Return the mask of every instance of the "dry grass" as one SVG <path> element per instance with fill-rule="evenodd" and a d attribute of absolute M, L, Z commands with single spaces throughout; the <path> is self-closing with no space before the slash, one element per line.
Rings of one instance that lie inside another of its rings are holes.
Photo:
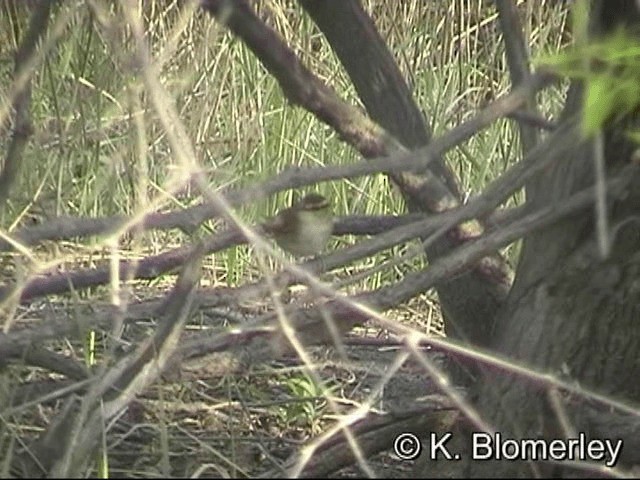
<path fill-rule="evenodd" d="M 39 66 L 34 82 L 32 112 L 35 128 L 19 183 L 1 214 L 2 232 L 63 215 L 140 215 L 151 210 L 177 209 L 194 204 L 201 198 L 197 190 L 183 184 L 191 169 L 202 168 L 211 191 L 258 182 L 291 165 L 312 166 L 354 162 L 358 154 L 340 142 L 334 132 L 307 113 L 289 106 L 276 83 L 254 59 L 248 49 L 207 16 L 178 8 L 175 2 L 144 1 L 144 27 L 157 73 L 155 91 L 132 73 L 135 42 L 122 5 L 94 7 L 104 23 L 91 24 L 88 7 L 65 2 L 56 18 L 67 25 Z M 392 360 L 377 349 L 351 346 L 349 360 L 323 347 L 309 352 L 323 385 L 317 384 L 296 358 L 257 367 L 240 375 L 220 375 L 208 371 L 206 362 L 193 366 L 187 378 L 167 380 L 155 386 L 126 411 L 105 439 L 109 476 L 254 476 L 277 466 L 302 445 L 369 398 L 369 392 Z M 510 86 L 492 2 L 477 0 L 465 2 L 365 2 L 437 134 L 466 119 L 490 99 L 505 93 Z M 115 234 L 76 242 L 49 242 L 30 250 L 31 259 L 5 253 L 0 260 L 0 276 L 4 281 L 42 273 L 95 265 L 113 258 L 140 258 L 190 242 L 193 238 L 179 231 L 152 231 L 134 235 Z M 273 0 L 260 4 L 260 13 L 293 47 L 305 63 L 345 98 L 358 103 L 355 92 L 324 39 L 295 2 Z M 467 193 L 476 193 L 519 157 L 518 140 L 511 125 L 501 121 L 446 158 Z M 46 427 L 60 405 L 54 402 L 5 415 L 11 398 L 23 385 L 60 379 L 46 371 L 14 365 L 1 371 L 0 434 L 0 465 L 7 465 L 17 438 L 33 438 Z M 135 281 L 42 300 L 17 309 L 11 328 L 20 328 L 60 316 L 62 312 L 85 312 L 117 298 L 151 298 L 167 291 L 175 277 L 167 274 L 153 281 Z M 319 185 L 316 190 L 331 197 L 337 214 L 401 214 L 405 208 L 401 199 L 391 191 L 387 178 L 380 175 Z M 266 275 L 250 246 L 237 246 L 205 259 L 203 286 L 235 286 Z M 519 2 L 532 53 L 558 50 L 565 12 L 560 2 Z M 438 305 L 429 293 L 385 316 L 426 333 L 444 334 Z M 424 267 L 424 259 L 417 258 L 344 288 L 349 292 L 371 290 Z M 283 192 L 263 202 L 237 210 L 238 218 L 253 224 L 291 201 L 291 192 Z M 84 364 L 87 337 L 80 333 L 50 345 L 53 349 Z M 0 79 L 8 86 L 11 73 L 11 28 L 0 28 Z M 334 279 L 344 278 L 398 255 L 399 247 L 332 273 Z M 166 123 L 172 109 L 188 136 L 189 148 L 177 152 Z M 153 323 L 129 325 L 120 341 L 128 349 L 151 332 Z M 184 336 L 195 335 L 229 321 L 199 313 Z M 95 358 L 99 364 L 115 339 L 99 331 Z M 415 369 L 408 366 L 393 379 L 422 382 Z M 541 102 L 545 114 L 555 113 L 559 99 L 550 95 Z M 353 334 L 378 338 L 385 334 L 372 325 Z M 356 237 L 335 238 L 333 247 L 352 244 Z M 211 222 L 193 236 L 221 228 L 219 222 Z M 410 386 L 398 386 L 398 396 L 411 395 Z M 274 270 L 279 263 L 268 259 L 267 267 Z M 2 147 L 9 142 L 3 130 Z M 4 107 L 8 92 L 1 90 Z M 154 95 L 164 107 L 154 106 Z M 333 411 L 329 398 L 340 408 Z M 274 308 L 268 300 L 262 308 Z M 5 15 L 0 24 L 9 25 Z"/>

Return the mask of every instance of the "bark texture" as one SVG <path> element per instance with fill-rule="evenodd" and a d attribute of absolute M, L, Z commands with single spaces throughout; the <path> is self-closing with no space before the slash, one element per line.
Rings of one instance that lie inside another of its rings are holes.
<path fill-rule="evenodd" d="M 492 334 L 493 350 L 509 358 L 615 400 L 637 405 L 640 395 L 640 275 L 640 179 L 637 166 L 625 171 L 634 177 L 625 199 L 607 203 L 611 253 L 603 258 L 598 247 L 595 208 L 588 209 L 568 220 L 526 237 L 514 285 L 504 309 L 497 318 Z M 589 438 L 623 439 L 621 468 L 640 463 L 638 417 L 620 409 L 611 408 L 587 395 L 569 395 L 537 382 L 523 382 L 522 378 L 486 371 L 475 389 L 478 409 L 489 424 L 505 438 L 562 439 L 583 433 Z M 455 465 L 421 463 L 417 470 L 424 475 L 513 476 L 572 476 L 582 472 L 574 465 L 536 462 L 472 461 L 470 443 L 472 428 L 459 425 L 457 441 L 448 446 L 461 453 L 463 461 Z M 536 184 L 538 189 L 529 208 L 561 203 L 574 192 L 594 183 L 596 142 L 587 141 L 575 146 L 573 155 L 544 173 Z M 603 133 L 606 176 L 611 177 L 633 164 L 637 147 L 626 138 L 625 130 L 638 127 L 638 117 L 634 114 L 610 124 Z M 640 18 L 636 2 L 624 0 L 593 1 L 591 16 L 591 36 L 606 34 L 623 25 L 637 32 Z M 564 118 L 580 110 L 582 86 L 575 81 L 568 94 Z M 590 473 L 605 473 L 596 466 Z"/>

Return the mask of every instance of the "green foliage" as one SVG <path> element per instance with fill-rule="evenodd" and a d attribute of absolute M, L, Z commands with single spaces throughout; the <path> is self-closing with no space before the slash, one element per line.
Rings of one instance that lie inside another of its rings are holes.
<path fill-rule="evenodd" d="M 96 332 L 92 329 L 87 335 L 85 339 L 84 358 L 86 367 L 93 367 L 96 362 Z"/>
<path fill-rule="evenodd" d="M 317 432 L 322 414 L 326 406 L 325 396 L 330 394 L 335 388 L 324 388 L 316 382 L 307 374 L 303 374 L 286 378 L 283 382 L 284 385 L 292 397 L 294 401 L 278 407 L 277 413 L 282 422 L 290 426 L 310 427 L 312 431 Z"/>
<path fill-rule="evenodd" d="M 573 79 L 583 80 L 585 86 L 583 102 L 584 112 L 582 123 L 583 134 L 587 137 L 594 135 L 608 123 L 624 116 L 637 109 L 640 103 L 640 42 L 621 28 L 611 35 L 583 45 L 578 45 L 568 50 L 542 59 L 540 63 L 557 73 Z"/>

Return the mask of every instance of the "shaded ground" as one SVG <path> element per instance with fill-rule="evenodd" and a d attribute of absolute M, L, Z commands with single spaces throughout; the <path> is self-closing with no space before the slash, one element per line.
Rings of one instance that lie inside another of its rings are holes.
<path fill-rule="evenodd" d="M 206 358 L 186 367 L 179 377 L 155 386 L 123 413 L 106 437 L 111 476 L 256 476 L 277 468 L 304 444 L 327 429 L 336 419 L 320 389 L 305 374 L 298 358 L 289 357 L 267 365 L 261 365 L 242 375 L 212 375 Z M 434 392 L 433 386 L 421 367 L 408 360 L 391 379 L 384 380 L 385 373 L 398 355 L 398 347 L 384 346 L 386 332 L 369 326 L 353 333 L 353 338 L 368 338 L 380 345 L 345 345 L 346 359 L 335 348 L 315 347 L 308 352 L 315 363 L 318 373 L 328 387 L 341 414 L 349 413 L 362 402 L 370 400 L 375 410 L 390 412 L 417 407 L 414 399 Z M 441 334 L 443 325 L 433 300 L 423 296 L 402 309 L 389 313 L 389 317 L 421 330 Z M 50 422 L 62 402 L 54 401 L 16 413 L 16 432 L 28 439 L 33 437 Z M 62 387 L 61 376 L 17 366 L 5 371 L 10 375 L 22 375 L 22 383 L 46 387 L 40 394 Z M 411 465 L 396 458 L 389 449 L 371 460 L 370 466 L 380 474 L 392 477 L 406 476 Z M 18 327 L 51 315 L 57 308 L 50 304 L 31 307 L 22 312 Z M 149 325 L 141 322 L 128 328 L 124 336 L 131 345 L 148 331 Z M 82 361 L 81 349 L 69 341 L 58 345 L 57 351 Z M 336 477 L 362 476 L 359 468 L 355 466 L 336 473 Z M 371 393 L 383 384 L 382 395 L 371 398 Z M 184 336 L 197 335 L 198 331 L 190 327 Z"/>

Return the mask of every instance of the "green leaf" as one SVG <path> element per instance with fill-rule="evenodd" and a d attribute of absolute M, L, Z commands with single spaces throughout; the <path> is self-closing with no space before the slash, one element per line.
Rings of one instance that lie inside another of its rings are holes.
<path fill-rule="evenodd" d="M 589 80 L 586 85 L 584 103 L 584 112 L 582 124 L 582 130 L 584 135 L 588 137 L 597 132 L 611 115 L 616 106 L 615 97 L 615 88 L 611 88 L 611 81 L 605 77 L 596 77 Z"/>

